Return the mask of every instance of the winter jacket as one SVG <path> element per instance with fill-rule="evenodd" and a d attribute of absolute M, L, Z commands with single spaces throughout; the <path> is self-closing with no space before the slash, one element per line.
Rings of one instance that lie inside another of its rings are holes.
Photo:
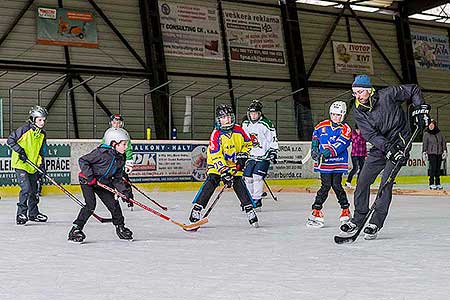
<path fill-rule="evenodd" d="M 121 154 L 111 147 L 104 144 L 102 144 L 91 152 L 79 158 L 80 173 L 80 177 L 86 178 L 87 182 L 91 182 L 94 178 L 98 181 L 111 187 L 115 187 L 118 191 L 123 193 L 129 190 L 122 180 L 125 161 L 125 156 Z"/>
<path fill-rule="evenodd" d="M 353 111 L 354 118 L 364 138 L 378 149 L 382 151 L 385 155 L 391 147 L 397 144 L 403 147 L 405 147 L 412 134 L 409 125 L 407 115 L 400 106 L 406 99 L 411 99 L 413 106 L 424 104 L 423 96 L 418 86 L 413 84 L 394 86 L 375 91 L 370 97 L 373 107 L 369 110 L 362 106 L 356 107 Z"/>
<path fill-rule="evenodd" d="M 351 156 L 354 157 L 352 156 L 366 157 L 367 155 L 367 150 L 366 141 L 362 136 L 361 132 L 358 134 L 355 129 L 353 132 L 352 130 L 352 145 Z"/>
<path fill-rule="evenodd" d="M 46 136 L 46 131 L 30 123 L 27 123 L 11 133 L 6 142 L 13 151 L 11 155 L 11 166 L 16 169 L 20 169 L 32 174 L 36 173 L 38 171 L 29 164 L 20 160 L 18 152 L 23 148 L 29 160 L 42 169 L 44 162 L 43 158 L 47 151 Z"/>
<path fill-rule="evenodd" d="M 423 138 L 422 152 L 426 152 L 428 154 L 433 154 L 442 155 L 443 152 L 448 150 L 447 149 L 446 142 L 444 137 L 440 131 L 434 134 L 431 133 L 427 131 L 424 131 Z"/>

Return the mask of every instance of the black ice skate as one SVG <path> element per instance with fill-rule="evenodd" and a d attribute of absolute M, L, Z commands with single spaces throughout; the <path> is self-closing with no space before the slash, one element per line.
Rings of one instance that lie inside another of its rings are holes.
<path fill-rule="evenodd" d="M 132 231 L 124 226 L 123 224 L 119 225 L 116 225 L 116 232 L 119 238 L 122 239 L 127 240 L 131 240 L 133 239 L 132 235 Z"/>
<path fill-rule="evenodd" d="M 18 214 L 16 217 L 16 224 L 18 225 L 22 225 L 26 224 L 26 223 L 28 220 L 27 216 L 24 214 Z"/>
<path fill-rule="evenodd" d="M 72 228 L 69 233 L 68 237 L 68 241 L 76 243 L 82 243 L 86 237 L 79 226 L 74 224 Z"/>
<path fill-rule="evenodd" d="M 350 235 L 354 234 L 358 230 L 358 226 L 354 223 L 352 221 L 348 221 L 340 226 L 340 230 L 344 233 Z"/>
<path fill-rule="evenodd" d="M 134 203 L 130 202 L 127 202 L 127 207 L 130 208 L 131 211 L 133 211 L 134 207 Z"/>
<path fill-rule="evenodd" d="M 262 200 L 260 199 L 256 199 L 254 200 L 255 202 L 255 211 L 256 211 L 260 212 L 262 207 Z"/>
<path fill-rule="evenodd" d="M 379 231 L 378 226 L 374 224 L 369 223 L 366 227 L 365 227 L 363 232 L 365 233 L 364 238 L 364 239 L 369 240 L 371 240 L 376 239 L 378 231 Z"/>
<path fill-rule="evenodd" d="M 267 197 L 268 193 L 267 195 L 267 192 L 263 192 L 262 195 L 262 197 Z"/>
<path fill-rule="evenodd" d="M 30 216 L 29 219 L 30 221 L 39 222 L 47 222 L 48 218 L 47 216 L 41 213 L 39 213 L 35 216 Z"/>
<path fill-rule="evenodd" d="M 189 221 L 192 223 L 194 223 L 200 220 L 201 218 L 202 213 L 200 212 L 204 209 L 203 208 L 202 206 L 198 204 L 194 204 L 193 208 L 192 209 L 190 214 Z"/>
<path fill-rule="evenodd" d="M 257 216 L 252 206 L 253 205 L 248 205 L 244 207 L 246 213 L 250 224 L 255 227 L 259 227 L 258 220 Z"/>

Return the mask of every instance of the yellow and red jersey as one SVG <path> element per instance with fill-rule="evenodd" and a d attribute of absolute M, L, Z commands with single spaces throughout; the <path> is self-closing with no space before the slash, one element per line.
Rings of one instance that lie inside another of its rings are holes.
<path fill-rule="evenodd" d="M 231 131 L 223 131 L 219 129 L 214 129 L 210 137 L 207 155 L 208 174 L 217 174 L 219 175 L 227 171 L 234 173 L 236 170 L 236 157 L 237 153 L 244 152 L 249 153 L 252 146 L 251 140 L 242 127 L 236 124 Z M 238 176 L 242 176 L 242 170 L 235 173 Z"/>

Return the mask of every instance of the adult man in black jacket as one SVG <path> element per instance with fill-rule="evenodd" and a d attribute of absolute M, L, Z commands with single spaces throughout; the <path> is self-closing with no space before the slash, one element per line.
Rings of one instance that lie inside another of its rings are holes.
<path fill-rule="evenodd" d="M 413 84 L 388 87 L 377 91 L 372 87 L 370 79 L 367 75 L 360 75 L 355 77 L 352 87 L 356 107 L 353 111 L 354 118 L 364 138 L 374 146 L 370 150 L 367 159 L 359 176 L 354 196 L 355 210 L 353 218 L 341 226 L 341 230 L 348 233 L 354 233 L 362 223 L 369 210 L 370 187 L 380 172 L 384 169 L 380 186 L 384 184 L 396 164 L 405 165 L 408 159 L 405 147 L 412 134 L 407 117 L 400 105 L 409 98 L 413 106 L 414 125 L 423 129 L 430 123 L 429 114 L 430 106 L 424 103 L 423 97 L 419 87 Z M 392 183 L 385 188 L 375 204 L 375 208 L 368 225 L 364 229 L 365 239 L 375 239 L 378 231 L 382 228 L 387 216 L 392 197 Z"/>

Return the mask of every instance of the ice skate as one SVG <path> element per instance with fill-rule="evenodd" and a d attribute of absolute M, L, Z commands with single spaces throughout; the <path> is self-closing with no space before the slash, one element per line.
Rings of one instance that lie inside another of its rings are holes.
<path fill-rule="evenodd" d="M 268 196 L 267 192 L 263 192 L 261 196 L 263 197 L 267 197 Z"/>
<path fill-rule="evenodd" d="M 258 220 L 256 213 L 252 206 L 253 205 L 248 205 L 244 207 L 246 213 L 250 224 L 251 225 L 257 228 L 259 227 Z"/>
<path fill-rule="evenodd" d="M 436 190 L 443 190 L 443 186 L 439 184 L 437 185 L 436 186 Z"/>
<path fill-rule="evenodd" d="M 26 223 L 28 220 L 27 216 L 24 214 L 18 214 L 16 217 L 16 224 L 18 225 L 22 225 L 26 224 Z"/>
<path fill-rule="evenodd" d="M 41 213 L 39 213 L 35 216 L 30 216 L 29 219 L 30 221 L 39 222 L 47 222 L 48 218 L 47 216 Z"/>
<path fill-rule="evenodd" d="M 324 216 L 321 210 L 315 209 L 314 208 L 306 223 L 306 225 L 307 227 L 320 228 L 324 226 Z"/>
<path fill-rule="evenodd" d="M 339 219 L 340 222 L 343 223 L 344 223 L 350 220 L 351 218 L 351 214 L 349 208 L 344 208 L 346 209 L 342 209 Z"/>
<path fill-rule="evenodd" d="M 340 229 L 343 234 L 350 235 L 354 234 L 358 230 L 358 226 L 354 223 L 351 221 L 347 221 L 349 222 L 346 222 L 340 226 Z"/>
<path fill-rule="evenodd" d="M 429 188 L 431 190 L 436 190 L 436 188 L 437 190 L 436 185 L 432 184 L 434 185 L 430 185 Z"/>
<path fill-rule="evenodd" d="M 119 238 L 125 240 L 131 240 L 133 239 L 132 235 L 132 231 L 124 226 L 124 224 L 120 224 L 122 225 L 116 225 L 116 232 Z"/>
<path fill-rule="evenodd" d="M 254 200 L 255 202 L 255 208 L 253 209 L 257 212 L 260 212 L 262 208 L 262 200 L 260 199 L 256 199 Z"/>
<path fill-rule="evenodd" d="M 202 206 L 198 204 L 194 204 L 194 206 L 193 206 L 190 214 L 189 221 L 192 223 L 194 223 L 200 220 L 202 216 L 202 212 L 203 208 Z"/>
<path fill-rule="evenodd" d="M 73 226 L 69 233 L 68 237 L 68 241 L 71 242 L 78 243 L 82 243 L 86 237 L 84 233 L 82 232 L 81 228 L 77 225 L 73 225 Z"/>
<path fill-rule="evenodd" d="M 377 225 L 369 223 L 364 229 L 364 234 L 365 232 L 364 239 L 368 240 L 372 240 L 377 238 L 377 234 L 379 230 Z"/>

